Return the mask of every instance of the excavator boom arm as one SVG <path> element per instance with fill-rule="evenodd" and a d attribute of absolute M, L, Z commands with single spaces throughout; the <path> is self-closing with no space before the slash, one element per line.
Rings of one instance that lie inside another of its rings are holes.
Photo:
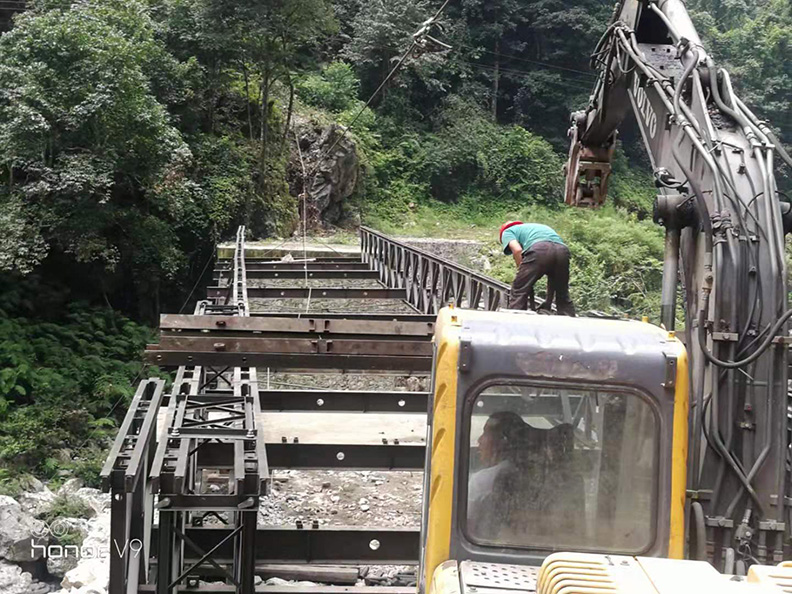
<path fill-rule="evenodd" d="M 680 262 L 685 299 L 686 343 L 691 356 L 691 416 L 688 497 L 695 520 L 691 525 L 694 558 L 706 555 L 726 572 L 734 571 L 736 562 L 780 562 L 790 534 L 789 511 L 788 329 L 787 278 L 784 237 L 790 226 L 789 205 L 779 201 L 774 172 L 777 158 L 790 161 L 769 127 L 755 116 L 735 94 L 730 76 L 706 52 L 682 0 L 622 0 L 591 61 L 600 74 L 586 110 L 573 114 L 566 186 L 566 203 L 579 206 L 599 206 L 605 200 L 618 127 L 630 111 L 634 112 L 651 160 L 658 192 L 654 220 L 666 228 L 662 321 L 670 331 L 674 326 Z"/>

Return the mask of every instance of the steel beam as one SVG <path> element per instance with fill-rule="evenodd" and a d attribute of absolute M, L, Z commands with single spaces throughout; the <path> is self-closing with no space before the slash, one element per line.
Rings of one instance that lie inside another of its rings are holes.
<path fill-rule="evenodd" d="M 424 470 L 425 445 L 421 444 L 381 444 L 374 445 L 344 444 L 266 443 L 269 469 L 280 469 L 322 470 L 326 469 L 365 470 Z M 202 468 L 228 468 L 233 465 L 234 456 L 232 443 L 205 442 L 197 452 L 197 463 Z"/>
<path fill-rule="evenodd" d="M 282 288 L 248 288 L 247 295 L 249 299 L 307 299 L 310 295 L 311 299 L 392 299 L 403 300 L 406 296 L 406 292 L 402 289 L 375 288 L 367 289 L 341 288 L 332 288 L 312 289 L 301 287 L 286 287 Z M 207 288 L 207 297 L 212 298 L 225 298 L 228 294 L 231 287 L 222 287 L 214 286 Z"/>
<path fill-rule="evenodd" d="M 145 352 L 143 359 L 148 363 L 169 367 L 192 365 L 223 367 L 228 366 L 232 367 L 237 366 L 265 367 L 278 370 L 341 370 L 345 372 L 379 372 L 396 372 L 431 371 L 432 357 L 420 356 L 394 356 L 327 354 L 278 354 L 255 352 L 218 352 L 192 353 L 181 351 L 155 350 Z"/>
<path fill-rule="evenodd" d="M 277 264 L 296 263 L 301 265 L 305 262 L 312 263 L 328 263 L 361 262 L 359 255 L 351 254 L 347 256 L 324 256 L 308 258 L 305 260 L 297 259 L 286 262 L 280 259 L 274 258 L 267 258 L 252 256 L 247 256 L 244 258 L 246 265 L 260 263 Z M 217 258 L 219 263 L 230 264 L 234 261 L 229 258 Z"/>
<path fill-rule="evenodd" d="M 409 565 L 418 563 L 420 532 L 415 529 L 394 529 L 337 528 L 301 529 L 289 527 L 257 528 L 255 535 L 256 562 L 261 563 L 287 563 L 291 562 L 329 564 L 380 564 Z M 184 534 L 203 550 L 210 550 L 230 534 L 230 529 L 223 527 L 187 527 Z M 216 559 L 222 565 L 233 557 L 233 542 L 227 542 L 218 549 Z M 153 528 L 153 539 L 159 532 L 159 525 Z"/>
<path fill-rule="evenodd" d="M 319 272 L 324 271 L 336 271 L 340 270 L 359 271 L 371 271 L 371 266 L 358 260 L 350 260 L 346 262 L 309 262 L 307 267 L 309 271 Z M 247 272 L 282 271 L 297 271 L 304 272 L 306 267 L 304 263 L 296 262 L 273 263 L 271 262 L 248 263 L 246 268 Z M 230 272 L 229 267 L 219 266 L 215 268 L 215 272 Z"/>
<path fill-rule="evenodd" d="M 432 344 L 425 339 L 417 340 L 337 339 L 326 339 L 322 337 L 292 338 L 268 338 L 227 336 L 218 337 L 209 335 L 185 336 L 178 334 L 162 334 L 159 344 L 148 345 L 147 350 L 155 353 L 160 350 L 169 351 L 181 351 L 187 353 L 213 353 L 217 352 L 234 353 L 297 354 L 321 354 L 432 357 Z"/>
<path fill-rule="evenodd" d="M 265 270 L 247 269 L 246 274 L 248 280 L 275 279 L 290 279 L 303 280 L 307 277 L 309 280 L 318 279 L 343 281 L 351 279 L 360 280 L 376 280 L 380 277 L 376 271 L 365 269 L 352 269 L 348 270 L 344 269 L 325 269 L 273 270 Z M 216 280 L 222 277 L 224 278 L 229 274 L 229 270 L 215 270 L 213 277 Z"/>
<path fill-rule="evenodd" d="M 427 412 L 428 392 L 327 391 L 317 390 L 260 390 L 259 395 L 262 409 L 270 411 L 293 412 L 303 411 L 312 412 L 323 412 L 400 413 L 423 413 Z"/>
<path fill-rule="evenodd" d="M 252 318 L 270 318 L 274 317 L 285 318 L 298 318 L 309 319 L 317 316 L 323 319 L 337 320 L 374 321 L 393 321 L 420 322 L 435 323 L 437 316 L 433 314 L 407 313 L 380 313 L 358 312 L 324 312 L 320 314 L 310 314 L 307 316 L 302 312 L 289 312 L 257 311 L 249 313 Z"/>
<path fill-rule="evenodd" d="M 416 594 L 416 587 L 372 586 L 304 586 L 287 584 L 282 586 L 273 586 L 259 585 L 252 591 L 258 594 Z M 177 586 L 172 589 L 170 594 L 238 594 L 238 589 L 232 585 L 223 585 L 215 582 L 203 584 L 197 587 L 183 587 Z M 140 594 L 151 594 L 157 591 L 154 585 L 142 585 L 136 590 Z"/>
<path fill-rule="evenodd" d="M 208 316 L 164 314 L 160 316 L 160 331 L 176 331 L 183 333 L 190 331 L 204 333 L 223 333 L 254 332 L 258 335 L 271 334 L 292 334 L 378 335 L 378 337 L 401 339 L 414 336 L 430 339 L 434 331 L 434 320 L 420 316 L 418 321 L 406 320 L 378 319 L 344 319 L 332 318 L 325 314 L 319 314 L 301 318 L 283 316 L 255 317 L 244 317 L 213 315 Z"/>

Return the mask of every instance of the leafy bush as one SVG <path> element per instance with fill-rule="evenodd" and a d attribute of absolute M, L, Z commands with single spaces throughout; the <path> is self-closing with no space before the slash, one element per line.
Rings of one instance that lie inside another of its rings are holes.
<path fill-rule="evenodd" d="M 458 200 L 464 193 L 476 193 L 512 204 L 557 203 L 560 199 L 562 161 L 547 142 L 518 126 L 499 126 L 477 106 L 459 98 L 452 98 L 439 119 L 440 128 L 434 135 L 427 138 L 426 164 L 415 172 L 418 176 L 425 175 L 430 181 L 432 194 L 439 199 L 447 201 Z"/>
<path fill-rule="evenodd" d="M 152 331 L 111 311 L 74 306 L 60 323 L 12 316 L 0 309 L 0 465 L 6 469 L 31 470 L 49 477 L 61 469 L 70 469 L 94 485 L 98 479 L 98 457 L 114 434 L 117 423 L 135 391 L 131 381 L 142 371 L 140 362 L 142 349 L 153 337 Z"/>
<path fill-rule="evenodd" d="M 62 494 L 57 496 L 47 510 L 38 517 L 49 525 L 59 518 L 77 518 L 88 519 L 96 514 L 92 507 L 79 498 L 68 494 Z"/>
<path fill-rule="evenodd" d="M 337 113 L 345 111 L 353 107 L 358 101 L 358 95 L 360 83 L 352 67 L 343 62 L 333 62 L 322 69 L 321 73 L 308 75 L 296 85 L 298 93 L 301 99 L 310 105 Z"/>

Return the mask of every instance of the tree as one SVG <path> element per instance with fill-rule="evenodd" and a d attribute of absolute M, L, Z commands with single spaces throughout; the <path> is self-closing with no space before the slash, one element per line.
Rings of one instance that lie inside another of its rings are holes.
<path fill-rule="evenodd" d="M 344 50 L 344 57 L 357 66 L 361 78 L 363 91 L 366 96 L 370 95 L 380 84 L 395 65 L 396 61 L 407 49 L 412 41 L 411 37 L 417 30 L 420 24 L 431 15 L 431 4 L 425 0 L 375 0 L 364 3 L 354 18 L 352 25 L 354 36 Z"/>
<path fill-rule="evenodd" d="M 17 18 L 14 29 L 0 38 L 0 160 L 2 164 L 0 200 L 6 213 L 0 220 L 0 234 L 6 239 L 20 237 L 13 259 L 4 258 L 5 267 L 25 271 L 40 263 L 47 251 L 62 254 L 106 277 L 112 273 L 127 276 L 137 288 L 141 315 L 150 319 L 156 312 L 160 278 L 177 274 L 185 261 L 172 239 L 168 222 L 178 216 L 184 205 L 167 199 L 163 189 L 178 183 L 191 156 L 178 131 L 170 124 L 166 108 L 153 96 L 150 74 L 153 62 L 161 65 L 166 54 L 154 37 L 154 28 L 142 4 L 112 0 L 99 3 L 81 3 L 69 8 L 38 9 Z"/>
<path fill-rule="evenodd" d="M 295 69 L 304 60 L 307 49 L 317 44 L 321 38 L 337 30 L 332 8 L 326 0 L 273 0 L 263 3 L 256 0 L 196 0 L 201 20 L 211 24 L 212 31 L 236 48 L 244 80 L 246 96 L 255 93 L 258 112 L 258 130 L 250 130 L 251 138 L 257 138 L 259 170 L 257 178 L 257 189 L 264 194 L 271 192 L 273 180 L 282 176 L 283 170 L 274 166 L 283 149 L 293 110 Z M 285 121 L 276 134 L 272 134 L 276 117 L 273 96 L 278 85 L 286 86 L 288 94 Z"/>

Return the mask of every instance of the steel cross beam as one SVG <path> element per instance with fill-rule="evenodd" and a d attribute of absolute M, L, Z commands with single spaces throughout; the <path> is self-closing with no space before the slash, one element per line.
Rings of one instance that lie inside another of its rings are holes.
<path fill-rule="evenodd" d="M 415 529 L 403 529 L 399 528 L 374 530 L 363 528 L 351 528 L 347 527 L 333 528 L 312 527 L 309 523 L 306 527 L 279 527 L 259 528 L 255 534 L 256 560 L 260 563 L 282 563 L 295 562 L 306 563 L 363 564 L 414 564 L 418 561 L 420 532 Z M 190 526 L 185 528 L 184 534 L 201 549 L 208 550 L 222 542 L 233 529 L 221 526 L 210 527 Z M 217 558 L 231 559 L 233 555 L 233 543 L 223 543 L 217 551 Z M 155 534 L 162 530 L 162 525 L 154 527 Z"/>
<path fill-rule="evenodd" d="M 251 366 L 266 367 L 283 371 L 313 371 L 350 373 L 354 372 L 391 373 L 430 372 L 432 360 L 430 356 L 368 355 L 326 353 L 322 354 L 292 353 L 232 352 L 195 352 L 164 350 L 152 350 L 145 353 L 144 360 L 150 363 L 166 367 L 172 367 L 188 365 L 198 365 L 219 367 L 230 366 Z"/>
<path fill-rule="evenodd" d="M 248 298 L 263 299 L 306 299 L 310 297 L 314 299 L 396 299 L 403 300 L 406 296 L 405 289 L 381 288 L 368 288 L 364 289 L 354 288 L 325 288 L 285 287 L 283 288 L 248 288 L 247 292 Z M 229 293 L 229 287 L 213 286 L 207 288 L 207 297 L 216 299 L 223 298 Z"/>
<path fill-rule="evenodd" d="M 334 263 L 361 262 L 360 258 L 355 256 L 337 256 L 315 257 L 304 259 L 297 259 L 286 261 L 279 259 L 256 257 L 245 257 L 246 266 L 253 264 L 297 264 L 301 265 L 305 263 Z M 222 257 L 217 260 L 219 264 L 233 267 L 233 259 L 225 258 Z"/>
<path fill-rule="evenodd" d="M 306 390 L 261 390 L 259 394 L 262 410 L 286 412 L 292 411 L 319 412 L 326 411 L 372 413 L 427 413 L 429 394 L 424 392 L 338 391 Z"/>
<path fill-rule="evenodd" d="M 281 586 L 270 586 L 264 585 L 256 586 L 254 590 L 255 594 L 415 594 L 415 587 L 364 586 L 297 586 L 289 584 Z M 172 594 L 193 594 L 197 592 L 204 594 L 236 594 L 238 589 L 234 586 L 229 586 L 216 583 L 209 583 L 200 586 L 199 590 L 194 587 L 175 587 Z M 141 594 L 151 594 L 155 592 L 154 586 L 141 585 L 137 592 Z"/>
<path fill-rule="evenodd" d="M 307 277 L 310 280 L 318 279 L 333 280 L 345 280 L 349 279 L 364 280 L 376 280 L 380 277 L 376 271 L 364 269 L 329 269 L 308 267 L 308 269 L 274 270 L 262 270 L 256 269 L 247 271 L 247 279 L 266 279 L 270 280 L 279 279 L 284 279 L 291 280 L 295 279 L 302 280 Z M 227 271 L 223 270 L 220 271 L 216 270 L 213 276 L 215 280 L 219 281 L 227 276 Z"/>
<path fill-rule="evenodd" d="M 373 337 L 346 339 L 315 337 L 257 337 L 252 334 L 245 336 L 217 336 L 207 335 L 185 336 L 178 334 L 165 334 L 160 337 L 160 344 L 148 345 L 146 355 L 152 354 L 155 358 L 158 351 L 194 353 L 253 353 L 278 354 L 329 354 L 352 355 L 412 356 L 432 358 L 432 344 L 425 339 L 406 337 L 402 340 L 383 340 Z"/>
<path fill-rule="evenodd" d="M 319 314 L 297 318 L 276 315 L 256 318 L 250 317 L 183 315 L 165 314 L 160 317 L 160 328 L 164 335 L 167 331 L 176 332 L 180 335 L 227 335 L 242 336 L 246 334 L 261 336 L 282 336 L 323 335 L 342 337 L 367 336 L 371 335 L 381 339 L 399 339 L 415 337 L 430 341 L 434 331 L 434 317 L 415 316 L 420 320 L 404 319 L 338 319 L 329 317 L 329 314 Z"/>

